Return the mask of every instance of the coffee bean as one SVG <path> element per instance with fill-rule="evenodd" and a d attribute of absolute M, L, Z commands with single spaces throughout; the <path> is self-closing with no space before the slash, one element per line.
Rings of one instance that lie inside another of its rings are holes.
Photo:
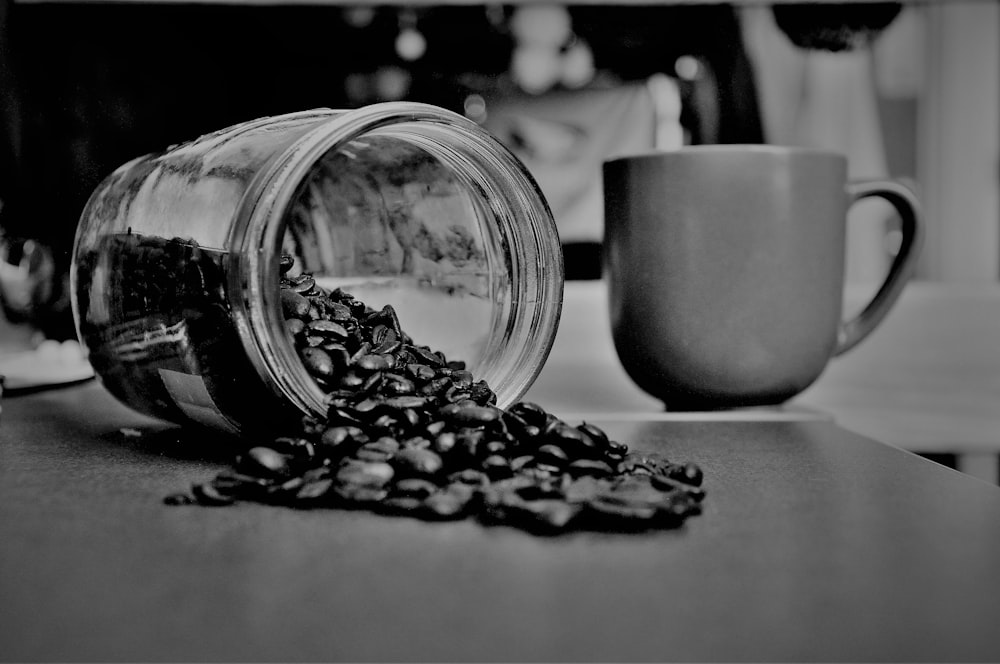
<path fill-rule="evenodd" d="M 389 494 L 386 490 L 375 486 L 354 484 L 347 484 L 333 487 L 332 492 L 349 505 L 355 505 L 378 504 L 384 501 Z"/>
<path fill-rule="evenodd" d="M 435 377 L 436 373 L 433 368 L 425 364 L 410 363 L 405 366 L 406 371 L 414 380 L 422 382 L 430 381 Z"/>
<path fill-rule="evenodd" d="M 351 410 L 356 413 L 359 418 L 370 420 L 378 414 L 384 411 L 384 404 L 381 399 L 369 397 L 354 403 Z M 355 398 L 358 394 L 354 392 Z"/>
<path fill-rule="evenodd" d="M 410 408 L 417 409 L 427 406 L 430 402 L 426 397 L 422 397 L 409 395 L 405 395 L 386 398 L 383 403 L 388 407 L 401 410 Z"/>
<path fill-rule="evenodd" d="M 384 392 L 388 394 L 397 395 L 407 395 L 412 394 L 415 390 L 414 383 L 410 380 L 396 374 L 386 375 L 386 383 L 384 387 Z"/>
<path fill-rule="evenodd" d="M 303 501 L 317 501 L 326 497 L 329 493 L 333 485 L 333 480 L 329 478 L 325 478 L 304 482 L 295 495 L 297 499 Z"/>
<path fill-rule="evenodd" d="M 362 429 L 356 426 L 348 426 L 341 425 L 327 428 L 322 434 L 320 440 L 321 444 L 334 448 L 338 448 L 344 445 L 354 443 L 360 444 L 367 440 L 367 436 Z"/>
<path fill-rule="evenodd" d="M 288 332 L 293 338 L 303 333 L 307 325 L 299 318 L 289 318 L 285 320 L 285 325 Z"/>
<path fill-rule="evenodd" d="M 502 455 L 495 454 L 487 457 L 482 463 L 483 470 L 492 478 L 501 477 L 508 477 L 512 475 L 509 461 Z"/>
<path fill-rule="evenodd" d="M 565 529 L 581 511 L 582 507 L 556 499 L 525 500 L 512 493 L 503 493 L 498 496 L 494 494 L 491 499 L 487 499 L 484 517 L 488 520 L 503 523 L 510 522 L 532 532 L 547 533 L 559 532 Z"/>
<path fill-rule="evenodd" d="M 679 466 L 679 470 L 670 473 L 670 477 L 677 480 L 692 486 L 700 486 L 703 481 L 703 471 L 695 464 L 688 463 Z"/>
<path fill-rule="evenodd" d="M 542 438 L 542 432 L 540 428 L 532 425 L 526 425 L 524 429 L 524 438 L 528 440 L 536 441 Z"/>
<path fill-rule="evenodd" d="M 546 463 L 553 465 L 557 469 L 568 462 L 569 458 L 567 454 L 561 447 L 551 444 L 547 444 L 539 447 L 536 454 L 538 459 Z"/>
<path fill-rule="evenodd" d="M 393 454 L 400 449 L 400 443 L 393 438 L 387 436 L 383 436 L 372 442 L 364 445 L 363 447 L 380 451 L 390 454 Z"/>
<path fill-rule="evenodd" d="M 357 460 L 378 462 L 387 461 L 393 458 L 393 454 L 380 449 L 371 447 L 369 443 L 361 446 L 358 450 L 355 451 L 353 457 Z"/>
<path fill-rule="evenodd" d="M 453 371 L 450 377 L 454 385 L 464 388 L 472 387 L 473 381 L 473 376 L 471 372 L 464 370 Z"/>
<path fill-rule="evenodd" d="M 518 472 L 527 465 L 534 462 L 535 458 L 533 455 L 522 455 L 511 460 L 510 464 L 513 471 Z"/>
<path fill-rule="evenodd" d="M 329 356 L 333 366 L 337 370 L 341 370 L 347 367 L 350 363 L 350 359 L 351 355 L 347 348 L 341 343 L 335 342 L 324 341 L 320 346 Z M 352 391 L 351 396 L 354 396 Z"/>
<path fill-rule="evenodd" d="M 340 377 L 339 386 L 346 389 L 356 389 L 364 385 L 366 378 L 359 375 L 352 371 L 348 371 Z"/>
<path fill-rule="evenodd" d="M 510 412 L 518 416 L 528 425 L 540 428 L 544 427 L 548 413 L 538 405 L 530 402 L 520 402 L 510 407 Z"/>
<path fill-rule="evenodd" d="M 647 465 L 646 459 L 640 454 L 628 453 L 624 458 L 617 466 L 616 471 L 621 474 L 644 474 L 649 475 L 653 473 L 654 469 Z"/>
<path fill-rule="evenodd" d="M 503 453 L 506 451 L 507 445 L 504 441 L 498 440 L 492 440 L 487 442 L 484 448 L 485 452 L 491 455 L 498 455 Z"/>
<path fill-rule="evenodd" d="M 660 475 L 655 475 L 651 477 L 652 485 L 663 491 L 675 491 L 684 493 L 694 501 L 699 502 L 703 500 L 705 496 L 705 490 L 699 487 L 689 484 L 684 483 L 666 476 Z"/>
<path fill-rule="evenodd" d="M 434 396 L 445 393 L 451 386 L 450 378 L 445 377 L 434 379 L 429 381 L 418 390 L 420 394 L 428 396 Z"/>
<path fill-rule="evenodd" d="M 385 378 L 381 372 L 377 372 L 370 375 L 361 385 L 358 391 L 361 394 L 372 394 L 381 388 L 385 381 Z"/>
<path fill-rule="evenodd" d="M 291 279 L 291 289 L 295 292 L 301 294 L 309 294 L 315 286 L 315 281 L 310 275 L 299 275 L 301 276 Z"/>
<path fill-rule="evenodd" d="M 560 424 L 550 430 L 547 440 L 560 447 L 570 455 L 575 457 L 592 458 L 602 456 L 602 451 L 595 441 L 586 434 L 578 429 L 565 424 Z"/>
<path fill-rule="evenodd" d="M 328 410 L 326 424 L 334 426 L 362 426 L 362 416 L 366 411 L 362 410 L 357 406 L 350 408 L 335 406 L 331 406 Z"/>
<path fill-rule="evenodd" d="M 320 319 L 311 321 L 306 326 L 309 333 L 321 336 L 327 338 L 334 338 L 342 340 L 348 338 L 348 332 L 343 326 L 331 320 Z"/>
<path fill-rule="evenodd" d="M 601 498 L 597 498 L 585 503 L 585 509 L 600 519 L 611 528 L 631 528 L 647 526 L 657 515 L 658 510 L 656 506 L 645 504 L 633 504 Z"/>
<path fill-rule="evenodd" d="M 393 493 L 399 495 L 403 495 L 422 499 L 438 491 L 438 486 L 424 479 L 416 478 L 408 478 L 397 481 L 393 488 Z"/>
<path fill-rule="evenodd" d="M 400 424 L 400 418 L 392 414 L 386 413 L 376 418 L 370 425 L 370 430 L 378 434 L 393 434 Z"/>
<path fill-rule="evenodd" d="M 428 449 L 408 448 L 399 451 L 394 457 L 394 464 L 401 473 L 412 475 L 434 475 L 442 469 L 443 461 L 438 454 Z"/>
<path fill-rule="evenodd" d="M 358 486 L 382 487 L 394 477 L 395 472 L 392 466 L 385 462 L 353 462 L 342 466 L 337 472 L 336 477 L 337 483 Z"/>
<path fill-rule="evenodd" d="M 456 434 L 453 432 L 442 432 L 436 436 L 432 445 L 434 450 L 440 454 L 448 454 L 454 447 L 457 440 Z"/>
<path fill-rule="evenodd" d="M 481 380 L 473 384 L 471 388 L 471 398 L 481 405 L 486 406 L 496 404 L 497 396 L 485 381 Z"/>
<path fill-rule="evenodd" d="M 526 520 L 529 528 L 558 531 L 563 529 L 581 512 L 581 507 L 558 499 L 543 499 L 534 501 L 524 501 L 517 507 L 520 517 Z"/>
<path fill-rule="evenodd" d="M 440 413 L 453 422 L 461 424 L 476 425 L 488 424 L 497 421 L 500 417 L 500 410 L 493 407 L 476 405 L 465 405 L 458 403 L 453 403 L 441 408 Z"/>
<path fill-rule="evenodd" d="M 450 474 L 447 478 L 450 483 L 458 483 L 478 486 L 487 484 L 489 480 L 488 476 L 483 472 L 471 468 L 467 468 L 460 471 Z"/>
<path fill-rule="evenodd" d="M 366 354 L 357 358 L 354 362 L 355 366 L 365 371 L 382 371 L 391 368 L 393 364 L 390 361 L 387 356 L 372 354 Z"/>
<path fill-rule="evenodd" d="M 237 460 L 237 466 L 250 475 L 267 476 L 276 476 L 285 475 L 290 472 L 287 457 L 268 447 L 257 446 L 252 448 Z"/>
<path fill-rule="evenodd" d="M 425 437 L 421 436 L 415 436 L 405 440 L 402 444 L 403 449 L 415 449 L 422 450 L 431 448 L 431 441 Z"/>
<path fill-rule="evenodd" d="M 330 356 L 327 352 L 319 348 L 311 347 L 301 349 L 300 353 L 303 363 L 308 372 L 314 376 L 327 377 L 334 375 L 334 366 Z"/>
<path fill-rule="evenodd" d="M 576 428 L 593 442 L 595 446 L 603 450 L 608 449 L 610 442 L 605 432 L 598 427 L 588 423 L 584 422 L 579 425 Z"/>
<path fill-rule="evenodd" d="M 187 494 L 183 493 L 175 493 L 165 496 L 163 500 L 164 504 L 175 506 L 178 505 L 189 505 L 195 503 L 195 500 Z"/>
<path fill-rule="evenodd" d="M 192 485 L 192 493 L 197 503 L 201 505 L 210 506 L 226 506 L 231 505 L 236 501 L 233 497 L 220 492 L 210 483 L 201 483 Z"/>
<path fill-rule="evenodd" d="M 471 399 L 472 394 L 470 391 L 455 385 L 450 385 L 444 392 L 443 396 L 444 400 L 452 404 L 457 404 L 461 403 L 467 406 L 477 407 L 480 405 Z"/>
<path fill-rule="evenodd" d="M 268 486 L 273 478 L 245 474 L 235 471 L 226 471 L 217 475 L 211 482 L 212 486 L 218 491 L 226 495 L 242 498 L 248 498 L 257 495 Z M 239 456 L 235 465 L 239 466 Z"/>
<path fill-rule="evenodd" d="M 392 340 L 386 339 L 374 347 L 372 351 L 374 354 L 385 355 L 391 358 L 396 358 L 392 354 L 400 348 L 402 344 L 397 340 Z"/>
<path fill-rule="evenodd" d="M 425 516 L 430 516 L 441 519 L 450 519 L 463 518 L 466 514 L 466 509 L 470 502 L 469 498 L 456 492 L 447 491 L 433 494 L 424 499 L 423 505 L 426 510 Z"/>
<path fill-rule="evenodd" d="M 469 459 L 475 459 L 480 457 L 480 447 L 484 445 L 485 435 L 482 430 L 464 427 L 456 433 L 456 448 L 461 455 Z"/>
<path fill-rule="evenodd" d="M 307 438 L 300 436 L 283 436 L 275 438 L 269 443 L 268 447 L 282 454 L 293 457 L 312 456 L 314 453 L 314 447 L 312 442 Z"/>
<path fill-rule="evenodd" d="M 300 475 L 286 480 L 276 485 L 272 485 L 268 487 L 268 492 L 272 495 L 280 498 L 295 493 L 305 484 L 305 480 Z"/>
<path fill-rule="evenodd" d="M 310 301 L 304 296 L 289 289 L 282 289 L 280 293 L 281 306 L 286 318 L 303 318 L 308 315 L 311 305 Z"/>

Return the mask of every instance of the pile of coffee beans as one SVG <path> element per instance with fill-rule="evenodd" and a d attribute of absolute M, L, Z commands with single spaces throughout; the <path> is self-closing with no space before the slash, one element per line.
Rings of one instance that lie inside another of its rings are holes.
<path fill-rule="evenodd" d="M 635 454 L 588 422 L 573 427 L 532 402 L 520 402 L 504 410 L 496 407 L 496 395 L 484 381 L 475 379 L 462 362 L 455 362 L 407 337 L 391 305 L 376 311 L 340 289 L 324 292 L 309 275 L 288 276 L 294 262 L 282 258 L 281 300 L 287 327 L 305 367 L 328 396 L 326 418 L 304 418 L 301 431 L 250 448 L 238 456 L 233 466 L 210 481 L 194 485 L 190 494 L 173 494 L 164 500 L 171 504 L 229 505 L 242 500 L 305 508 L 327 507 L 358 508 L 431 520 L 477 518 L 483 523 L 512 525 L 540 534 L 582 529 L 620 531 L 678 527 L 687 517 L 701 513 L 703 472 L 695 465 L 674 463 L 656 454 Z"/>

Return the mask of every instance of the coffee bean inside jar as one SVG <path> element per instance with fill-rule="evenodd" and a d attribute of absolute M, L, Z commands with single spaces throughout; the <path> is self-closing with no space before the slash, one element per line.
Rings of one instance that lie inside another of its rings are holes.
<path fill-rule="evenodd" d="M 657 455 L 634 454 L 592 424 L 569 425 L 533 403 L 519 402 L 505 409 L 496 407 L 496 395 L 484 380 L 477 380 L 461 360 L 453 360 L 410 337 L 391 304 L 376 310 L 342 289 L 325 290 L 309 275 L 290 276 L 295 261 L 285 256 L 281 261 L 281 298 L 288 334 L 306 369 L 326 395 L 326 417 L 305 417 L 299 431 L 247 450 L 237 458 L 232 469 L 192 488 L 191 494 L 173 494 L 164 500 L 170 504 L 230 505 L 242 500 L 305 508 L 331 507 L 364 509 L 431 520 L 460 519 L 473 516 L 485 524 L 503 524 L 548 534 L 580 529 L 626 531 L 676 527 L 699 512 L 704 495 L 701 470 L 693 464 L 677 464 Z"/>

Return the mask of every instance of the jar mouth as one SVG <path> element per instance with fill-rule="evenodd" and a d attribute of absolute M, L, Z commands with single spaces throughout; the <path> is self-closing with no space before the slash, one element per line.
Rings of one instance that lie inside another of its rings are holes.
<path fill-rule="evenodd" d="M 542 193 L 521 162 L 479 125 L 455 113 L 427 104 L 391 102 L 349 111 L 329 111 L 330 117 L 283 152 L 257 178 L 246 194 L 241 212 L 249 220 L 234 238 L 232 260 L 243 264 L 229 271 L 233 278 L 246 280 L 231 286 L 231 292 L 241 294 L 233 309 L 245 348 L 260 375 L 273 391 L 307 415 L 325 415 L 326 394 L 307 372 L 286 329 L 279 299 L 279 260 L 294 207 L 312 173 L 329 154 L 352 154 L 350 145 L 399 144 L 416 153 L 425 153 L 454 176 L 454 182 L 464 191 L 469 210 L 476 217 L 472 233 L 444 229 L 481 248 L 485 274 L 475 276 L 475 266 L 466 268 L 467 276 L 475 281 L 475 299 L 449 305 L 452 310 L 465 310 L 469 304 L 487 308 L 489 320 L 483 323 L 486 338 L 477 357 L 448 357 L 468 361 L 477 378 L 485 379 L 496 393 L 498 406 L 505 407 L 520 398 L 538 375 L 551 349 L 561 312 L 564 276 L 561 249 L 554 220 Z M 444 262 L 445 268 L 424 281 L 455 295 L 455 284 L 447 282 L 446 272 L 455 264 Z M 410 323 L 427 323 L 445 327 L 440 310 L 409 315 Z M 392 242 L 407 252 L 406 241 L 426 242 L 424 235 Z M 437 339 L 413 341 L 434 347 Z M 451 330 L 459 336 L 464 326 L 456 323 Z M 380 309 L 385 302 L 367 301 L 368 305 Z M 409 333 L 407 316 L 401 316 L 404 331 Z"/>

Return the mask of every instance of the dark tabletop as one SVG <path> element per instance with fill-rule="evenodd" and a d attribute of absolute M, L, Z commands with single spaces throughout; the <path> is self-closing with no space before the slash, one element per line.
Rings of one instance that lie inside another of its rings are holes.
<path fill-rule="evenodd" d="M 213 435 L 181 436 L 116 404 L 95 382 L 66 390 L 5 399 L 0 424 L 0 660 L 271 660 L 605 660 L 964 660 L 1000 661 L 1000 489 L 824 422 L 601 422 L 608 433 L 633 447 L 700 464 L 706 473 L 706 510 L 679 530 L 631 535 L 585 533 L 543 538 L 506 527 L 484 527 L 473 521 L 433 523 L 356 511 L 303 511 L 248 504 L 218 508 L 165 506 L 163 496 L 214 476 L 229 457 Z"/>

